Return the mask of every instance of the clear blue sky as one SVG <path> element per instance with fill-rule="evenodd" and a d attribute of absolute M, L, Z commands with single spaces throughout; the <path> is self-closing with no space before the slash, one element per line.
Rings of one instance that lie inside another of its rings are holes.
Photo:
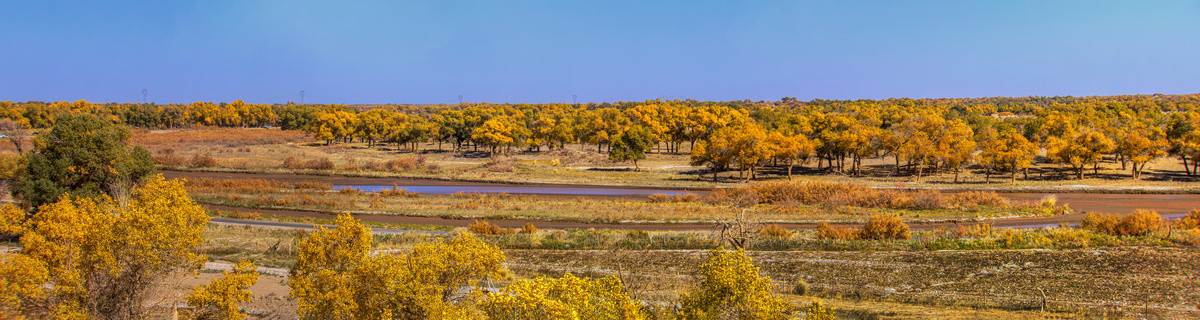
<path fill-rule="evenodd" d="M 777 100 L 782 97 L 841 99 L 857 98 L 1094 95 L 1200 92 L 1200 1 L 651 1 L 237 1 L 4 1 L 0 8 L 0 100 L 73 100 L 139 102 L 144 87 L 153 102 L 230 101 L 238 98 L 255 103 L 297 102 L 302 88 L 309 103 L 454 103 L 460 93 L 466 101 L 513 102 L 569 102 L 573 93 L 582 101 L 642 100 L 660 98 L 693 98 L 701 100 Z"/>

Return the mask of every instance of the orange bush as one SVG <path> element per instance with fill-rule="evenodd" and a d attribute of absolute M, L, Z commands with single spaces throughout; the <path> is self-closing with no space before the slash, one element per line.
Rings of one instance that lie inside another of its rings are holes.
<path fill-rule="evenodd" d="M 984 238 L 990 236 L 992 232 L 992 228 L 990 224 L 982 223 L 969 226 L 959 226 L 955 231 L 955 238 Z"/>
<path fill-rule="evenodd" d="M 485 221 L 476 220 L 474 223 L 468 226 L 468 230 L 473 233 L 481 235 L 498 235 L 511 234 L 515 233 L 515 230 L 512 230 L 501 227 L 500 226 L 491 224 Z"/>
<path fill-rule="evenodd" d="M 520 233 L 527 234 L 532 234 L 537 232 L 538 228 L 531 223 L 528 223 L 522 227 Z"/>
<path fill-rule="evenodd" d="M 299 160 L 294 157 L 287 157 L 284 161 L 281 167 L 289 169 L 298 169 L 321 170 L 330 170 L 335 168 L 334 163 L 328 158 L 320 158 L 304 161 Z"/>
<path fill-rule="evenodd" d="M 792 236 L 792 232 L 788 229 L 784 228 L 777 224 L 771 224 L 765 227 L 764 227 L 759 230 L 760 234 L 764 236 L 776 238 L 787 238 Z"/>
<path fill-rule="evenodd" d="M 1136 210 L 1131 214 L 1126 216 L 1118 226 L 1117 230 L 1120 235 L 1135 236 L 1145 235 L 1157 230 L 1162 226 L 1163 220 L 1159 214 L 1153 211 L 1147 210 Z"/>
<path fill-rule="evenodd" d="M 860 239 L 874 239 L 878 240 L 889 239 L 893 239 L 902 240 L 910 238 L 909 228 L 898 216 L 891 214 L 879 214 L 871 217 L 861 231 Z"/>
<path fill-rule="evenodd" d="M 1122 217 L 1116 214 L 1105 214 L 1089 213 L 1083 220 L 1081 224 L 1082 228 L 1095 232 L 1119 236 L 1139 236 L 1148 234 L 1159 229 L 1163 223 L 1162 217 L 1154 211 L 1138 209 L 1131 214 Z"/>
<path fill-rule="evenodd" d="M 1188 230 L 1189 229 L 1200 229 L 1200 210 L 1194 209 L 1190 213 L 1175 222 L 1175 228 Z"/>
<path fill-rule="evenodd" d="M 206 154 L 202 155 L 198 154 L 193 156 L 189 162 L 189 166 L 194 168 L 205 167 L 217 167 L 218 165 L 216 159 Z"/>
<path fill-rule="evenodd" d="M 820 239 L 852 240 L 858 238 L 859 233 L 857 229 L 846 227 L 834 227 L 826 222 L 819 222 L 817 229 L 817 237 Z"/>

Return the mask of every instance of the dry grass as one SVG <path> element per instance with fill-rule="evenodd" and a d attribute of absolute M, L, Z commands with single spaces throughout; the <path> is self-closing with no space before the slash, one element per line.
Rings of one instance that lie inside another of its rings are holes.
<path fill-rule="evenodd" d="M 1102 315 L 1155 318 L 1187 318 L 1200 316 L 1194 301 L 1200 298 L 1200 281 L 1190 275 L 1200 271 L 1200 264 L 1181 265 L 1179 261 L 1195 261 L 1200 255 L 1193 250 L 1133 248 L 1098 250 L 1012 251 L 860 252 L 786 251 L 748 253 L 779 291 L 789 291 L 798 278 L 810 284 L 810 295 L 836 301 L 847 299 L 867 305 L 886 303 L 892 308 L 911 307 L 930 311 L 947 307 L 988 312 L 993 315 L 1038 310 L 1042 306 L 1041 294 L 1045 291 L 1047 316 L 1065 313 L 1094 317 Z M 689 275 L 705 257 L 704 251 L 678 250 L 638 252 L 636 260 L 608 251 L 507 250 L 509 268 L 520 275 L 560 274 L 564 272 L 599 275 L 623 272 L 635 274 L 650 286 L 647 296 L 668 299 L 694 282 Z M 860 306 L 854 309 L 879 310 Z"/>
<path fill-rule="evenodd" d="M 706 222 L 731 218 L 735 212 L 726 205 L 703 202 L 656 202 L 628 199 L 609 199 L 557 197 L 533 195 L 468 193 L 445 195 L 419 194 L 396 188 L 378 193 L 349 191 L 333 192 L 318 190 L 282 190 L 272 193 L 256 189 L 243 192 L 204 188 L 189 191 L 201 202 L 251 208 L 313 210 L 331 212 L 354 212 L 358 213 L 448 217 L 467 219 L 515 218 L 526 219 L 595 222 L 624 222 L 635 221 L 658 222 Z M 775 205 L 761 204 L 753 207 L 750 218 L 763 223 L 794 223 L 828 221 L 865 223 L 871 215 L 880 213 L 878 209 L 855 207 L 839 207 L 832 210 L 828 207 L 798 204 L 790 205 Z M 942 210 L 887 210 L 907 221 L 939 221 L 999 217 L 1042 215 L 1033 208 L 1007 208 L 985 207 L 978 211 Z"/>

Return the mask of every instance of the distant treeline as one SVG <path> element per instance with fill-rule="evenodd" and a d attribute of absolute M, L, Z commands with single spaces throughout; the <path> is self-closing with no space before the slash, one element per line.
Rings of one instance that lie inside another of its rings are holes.
<path fill-rule="evenodd" d="M 561 148 L 570 143 L 593 144 L 601 152 L 633 127 L 641 139 L 649 139 L 648 147 L 663 152 L 678 152 L 683 144 L 692 146 L 693 163 L 707 165 L 715 172 L 735 167 L 752 175 L 756 167 L 783 162 L 789 166 L 815 159 L 818 166 L 857 174 L 862 158 L 894 157 L 897 173 L 957 172 L 966 165 L 979 164 L 989 171 L 1015 173 L 1039 161 L 1063 164 L 1082 178 L 1086 166 L 1095 167 L 1109 154 L 1137 177 L 1148 161 L 1167 155 L 1179 156 L 1190 174 L 1194 174 L 1200 149 L 1200 94 L 1187 95 L 1131 95 L 1127 96 L 853 100 L 800 100 L 714 102 L 685 100 L 574 104 L 491 104 L 346 106 L 342 105 L 260 105 L 236 101 L 229 103 L 158 104 L 65 102 L 0 102 L 0 119 L 35 128 L 51 127 L 57 114 L 90 113 L 136 127 L 169 128 L 201 125 L 235 127 L 277 126 L 289 130 L 305 130 L 328 143 L 359 140 L 369 144 L 390 143 L 418 148 L 420 142 L 449 143 L 456 149 L 481 146 L 493 153 L 522 149 L 532 151 Z M 1037 156 L 1042 148 L 1047 151 L 1045 158 Z"/>

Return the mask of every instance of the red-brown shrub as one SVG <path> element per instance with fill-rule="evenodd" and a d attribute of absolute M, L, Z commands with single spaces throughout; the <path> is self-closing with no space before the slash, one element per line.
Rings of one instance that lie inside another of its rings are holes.
<path fill-rule="evenodd" d="M 822 239 L 851 240 L 857 239 L 859 233 L 857 229 L 846 227 L 835 227 L 826 222 L 819 222 L 817 229 L 817 238 Z"/>

